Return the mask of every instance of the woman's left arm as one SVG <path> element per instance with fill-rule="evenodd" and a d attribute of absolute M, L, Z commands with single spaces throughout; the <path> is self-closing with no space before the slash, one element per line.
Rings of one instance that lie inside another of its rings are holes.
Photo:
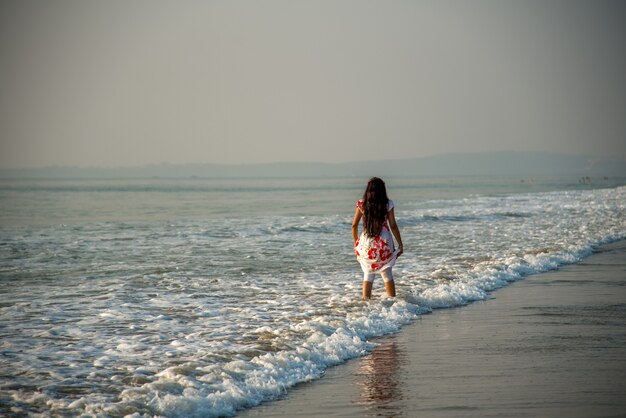
<path fill-rule="evenodd" d="M 403 245 L 401 236 L 400 231 L 397 225 L 396 218 L 395 220 L 394 208 L 392 208 L 388 213 L 387 215 L 390 228 L 398 244 L 398 251 L 399 249 L 398 256 L 399 256 L 403 254 Z"/>
<path fill-rule="evenodd" d="M 362 213 L 359 208 L 357 208 L 353 219 L 352 226 L 352 234 L 354 246 L 355 248 L 359 239 L 358 226 L 362 216 Z"/>

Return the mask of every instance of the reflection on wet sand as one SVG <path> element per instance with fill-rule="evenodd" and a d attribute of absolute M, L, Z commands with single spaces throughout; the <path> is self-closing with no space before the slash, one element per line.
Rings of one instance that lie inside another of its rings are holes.
<path fill-rule="evenodd" d="M 377 416 L 395 417 L 402 410 L 396 402 L 402 400 L 402 390 L 399 377 L 399 369 L 403 354 L 399 351 L 395 337 L 386 340 L 369 355 L 361 359 L 356 375 L 359 388 L 359 398 L 356 404 L 363 405 L 365 409 L 373 413 Z"/>

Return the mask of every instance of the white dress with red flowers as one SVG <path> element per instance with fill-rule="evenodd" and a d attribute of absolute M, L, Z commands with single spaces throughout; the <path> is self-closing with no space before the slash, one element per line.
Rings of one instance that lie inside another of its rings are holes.
<path fill-rule="evenodd" d="M 392 234 L 388 225 L 387 219 L 385 219 L 381 232 L 377 237 L 369 237 L 363 230 L 355 247 L 355 252 L 362 269 L 366 273 L 379 272 L 392 267 L 395 263 L 397 256 Z M 388 199 L 387 209 L 388 213 L 394 206 L 393 201 Z M 356 206 L 363 214 L 363 203 L 360 199 Z"/>

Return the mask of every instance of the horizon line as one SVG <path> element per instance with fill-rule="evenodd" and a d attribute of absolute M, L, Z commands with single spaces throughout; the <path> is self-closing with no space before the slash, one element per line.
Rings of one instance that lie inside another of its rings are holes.
<path fill-rule="evenodd" d="M 367 163 L 381 163 L 399 161 L 407 162 L 414 160 L 421 160 L 451 156 L 472 156 L 504 154 L 549 155 L 554 156 L 586 158 L 601 161 L 620 161 L 626 163 L 626 156 L 612 156 L 549 151 L 497 150 L 499 151 L 478 151 L 474 152 L 466 151 L 442 153 L 416 157 L 354 160 L 338 162 L 310 161 L 304 161 L 288 160 L 265 162 L 222 163 L 216 162 L 173 162 L 165 161 L 131 165 L 78 165 L 54 163 L 49 165 L 14 167 L 0 167 L 0 172 L 37 170 L 60 169 L 101 170 L 129 170 L 162 167 L 204 166 L 227 167 L 243 166 L 247 167 L 281 165 L 319 165 L 336 166 Z"/>

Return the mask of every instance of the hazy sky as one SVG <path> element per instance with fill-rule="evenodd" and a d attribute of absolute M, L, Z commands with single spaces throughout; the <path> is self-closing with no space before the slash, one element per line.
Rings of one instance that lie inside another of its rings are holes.
<path fill-rule="evenodd" d="M 122 166 L 156 163 L 313 161 L 330 162 L 418 157 L 441 153 L 507 150 L 555 151 L 626 157 L 626 1 L 502 1 L 417 1 L 311 0 L 189 1 L 121 0 L 93 1 L 1 0 L 0 9 L 0 168 L 53 165 Z"/>

